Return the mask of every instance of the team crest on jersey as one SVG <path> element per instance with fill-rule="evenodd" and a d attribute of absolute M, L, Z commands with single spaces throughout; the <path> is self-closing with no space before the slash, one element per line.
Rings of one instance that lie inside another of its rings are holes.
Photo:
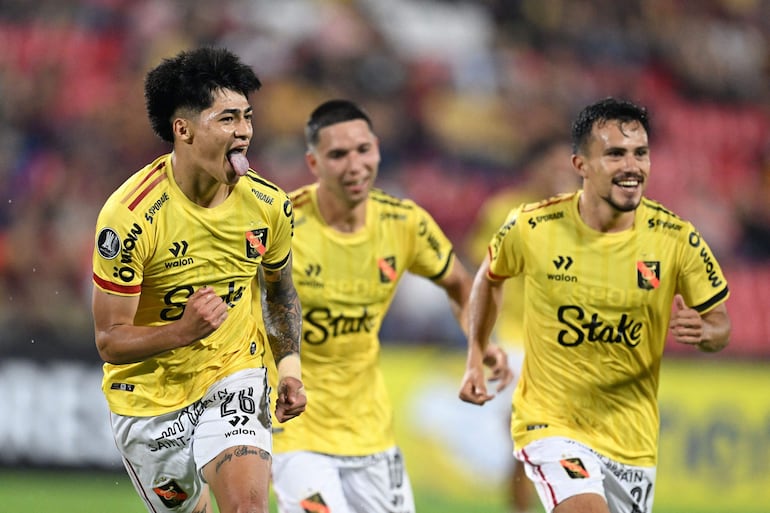
<path fill-rule="evenodd" d="M 329 513 L 330 510 L 321 496 L 320 493 L 316 493 L 300 501 L 300 505 L 306 513 Z"/>
<path fill-rule="evenodd" d="M 388 283 L 393 282 L 397 279 L 396 260 L 396 256 L 389 256 L 382 258 L 378 259 L 378 266 L 380 273 L 380 283 Z"/>
<path fill-rule="evenodd" d="M 246 232 L 246 254 L 247 258 L 258 258 L 265 253 L 268 229 L 266 228 L 262 228 L 249 231 Z"/>
<path fill-rule="evenodd" d="M 572 479 L 584 479 L 590 477 L 588 472 L 581 460 L 578 458 L 567 458 L 560 460 L 560 463 L 568 475 Z"/>
<path fill-rule="evenodd" d="M 99 255 L 108 260 L 114 259 L 120 252 L 121 244 L 118 234 L 112 228 L 104 228 L 99 233 L 97 241 L 97 248 Z"/>
<path fill-rule="evenodd" d="M 167 483 L 153 488 L 153 490 L 158 496 L 167 508 L 174 508 L 180 505 L 188 498 L 188 494 L 174 481 L 170 481 Z"/>
<path fill-rule="evenodd" d="M 637 279 L 638 287 L 644 290 L 650 290 L 657 289 L 660 283 L 660 261 L 637 261 Z"/>

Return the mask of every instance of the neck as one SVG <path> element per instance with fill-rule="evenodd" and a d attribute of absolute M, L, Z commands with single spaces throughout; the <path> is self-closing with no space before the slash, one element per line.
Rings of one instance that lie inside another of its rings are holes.
<path fill-rule="evenodd" d="M 318 206 L 320 214 L 326 224 L 336 230 L 345 233 L 353 233 L 363 228 L 366 223 L 366 214 L 367 200 L 354 204 L 344 203 L 338 200 L 332 195 L 326 193 L 320 186 L 317 192 Z"/>
<path fill-rule="evenodd" d="M 579 198 L 578 205 L 578 211 L 581 218 L 587 226 L 597 231 L 604 233 L 611 233 L 624 231 L 633 227 L 635 219 L 635 210 L 625 212 L 619 211 L 600 198 L 595 203 L 586 198 L 586 194 L 582 193 Z"/>
<path fill-rule="evenodd" d="M 208 174 L 203 172 L 196 172 L 188 166 L 183 165 L 175 155 L 172 155 L 172 168 L 174 180 L 181 191 L 189 200 L 197 205 L 208 208 L 216 207 L 225 201 L 231 192 L 233 187 L 227 184 L 221 183 Z"/>

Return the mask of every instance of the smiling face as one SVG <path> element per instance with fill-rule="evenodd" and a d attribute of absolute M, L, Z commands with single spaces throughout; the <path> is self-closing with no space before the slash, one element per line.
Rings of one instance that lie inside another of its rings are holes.
<path fill-rule="evenodd" d="M 646 187 L 650 172 L 650 153 L 647 132 L 639 122 L 633 121 L 622 123 L 616 120 L 599 121 L 593 125 L 590 137 L 586 144 L 573 158 L 573 164 L 582 178 L 584 193 L 587 202 L 611 216 L 615 216 L 634 211 L 639 205 Z"/>
<path fill-rule="evenodd" d="M 365 201 L 375 181 L 380 161 L 378 141 L 364 119 L 355 119 L 326 126 L 319 131 L 318 141 L 306 155 L 306 161 L 312 173 L 317 177 L 319 184 L 319 194 L 326 195 L 339 205 L 351 209 Z"/>
<path fill-rule="evenodd" d="M 229 90 L 221 90 L 213 92 L 214 101 L 210 107 L 193 116 L 179 116 L 174 121 L 174 128 L 178 145 L 182 144 L 185 152 L 189 157 L 188 163 L 199 173 L 209 174 L 216 181 L 230 185 L 235 184 L 248 166 L 244 161 L 246 152 L 253 134 L 252 121 L 252 109 L 246 97 L 240 93 Z"/>

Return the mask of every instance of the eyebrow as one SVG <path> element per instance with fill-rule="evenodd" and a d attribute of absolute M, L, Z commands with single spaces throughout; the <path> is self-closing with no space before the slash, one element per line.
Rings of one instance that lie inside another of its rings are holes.
<path fill-rule="evenodd" d="M 246 114 L 252 112 L 253 108 L 250 106 L 243 110 L 235 108 L 225 109 L 220 112 L 219 115 L 226 114 L 230 114 L 237 115 L 242 113 Z"/>

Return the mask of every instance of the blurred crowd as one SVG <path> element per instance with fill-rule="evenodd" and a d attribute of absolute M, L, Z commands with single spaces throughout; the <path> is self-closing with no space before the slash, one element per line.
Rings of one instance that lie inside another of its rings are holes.
<path fill-rule="evenodd" d="M 96 215 L 106 197 L 123 179 L 169 148 L 153 135 L 144 112 L 143 81 L 146 70 L 182 49 L 206 44 L 227 46 L 255 68 L 264 86 L 253 98 L 255 135 L 249 154 L 252 167 L 288 190 L 312 179 L 304 165 L 303 125 L 311 109 L 323 99 L 345 96 L 368 108 L 381 141 L 383 160 L 378 186 L 397 196 L 413 198 L 430 211 L 462 252 L 477 212 L 493 191 L 522 182 L 521 163 L 531 148 L 548 139 L 568 136 L 570 118 L 586 103 L 610 94 L 645 103 L 651 109 L 653 173 L 647 194 L 698 225 L 726 268 L 770 267 L 770 16 L 770 0 L 218 0 L 0 0 L 0 354 L 39 343 L 52 355 L 94 354 L 90 311 L 90 265 Z"/>

